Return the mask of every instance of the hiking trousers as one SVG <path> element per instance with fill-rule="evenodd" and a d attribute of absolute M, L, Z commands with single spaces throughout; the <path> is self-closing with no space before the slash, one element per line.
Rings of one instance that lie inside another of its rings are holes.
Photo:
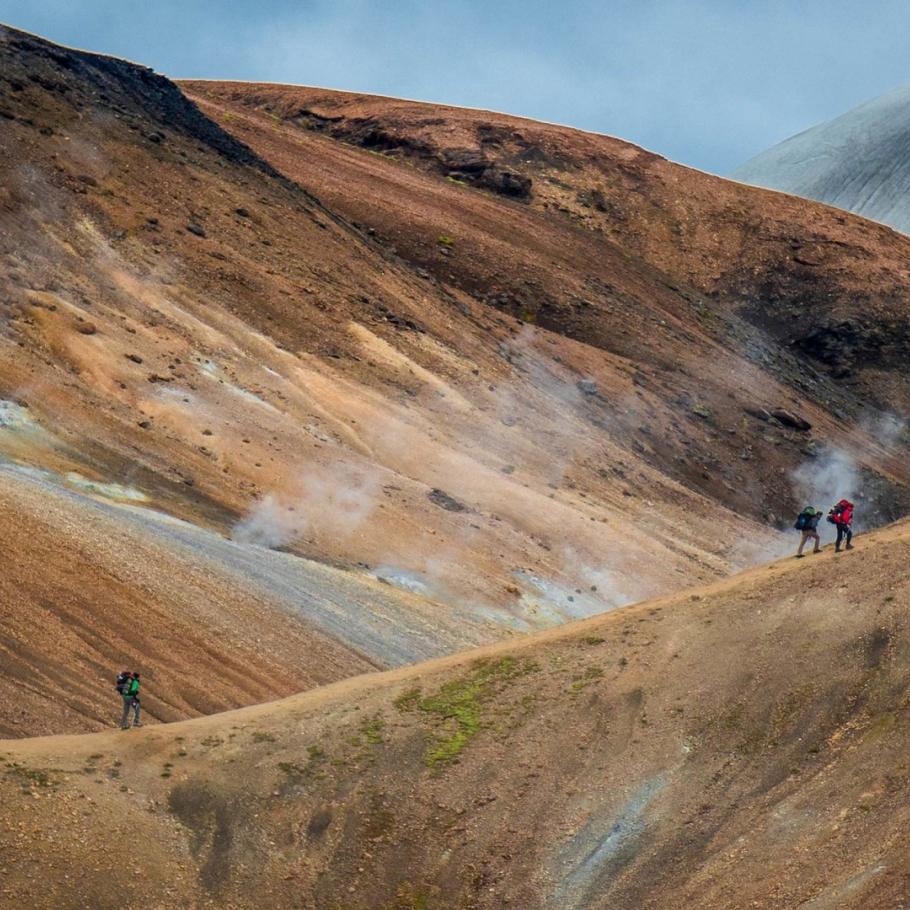
<path fill-rule="evenodd" d="M 804 547 L 810 539 L 814 540 L 814 552 L 818 552 L 820 547 L 820 534 L 815 530 L 803 530 L 801 533 L 801 538 L 798 550 L 798 555 L 802 555 Z"/>
<path fill-rule="evenodd" d="M 131 696 L 123 696 L 123 710 L 121 720 L 121 729 L 128 729 L 130 725 L 129 715 L 131 710 L 134 712 L 133 725 L 139 724 L 140 712 L 140 703 L 139 699 Z"/>
<path fill-rule="evenodd" d="M 847 525 L 838 524 L 837 529 L 836 548 L 840 548 L 843 540 L 846 539 L 847 546 L 851 545 L 853 533 L 851 527 Z"/>

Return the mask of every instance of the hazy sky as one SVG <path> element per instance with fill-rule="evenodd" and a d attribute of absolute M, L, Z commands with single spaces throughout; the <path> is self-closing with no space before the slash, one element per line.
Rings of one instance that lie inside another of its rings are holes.
<path fill-rule="evenodd" d="M 171 76 L 257 80 L 312 84 L 501 110 L 616 135 L 688 164 L 723 174 L 771 144 L 909 80 L 910 4 L 902 0 L 551 0 L 237 0 L 0 0 L 0 21 L 35 32 L 62 43 L 130 58 Z"/>

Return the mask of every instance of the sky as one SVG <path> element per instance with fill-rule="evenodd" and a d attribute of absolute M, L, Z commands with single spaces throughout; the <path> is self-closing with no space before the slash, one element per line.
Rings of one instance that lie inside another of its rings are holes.
<path fill-rule="evenodd" d="M 307 84 L 497 110 L 615 135 L 691 166 L 723 174 L 781 140 L 910 80 L 906 42 L 910 29 L 910 2 L 899 0 L 569 0 L 209 0 L 0 0 L 0 22 L 35 32 L 57 42 L 132 59 L 173 77 L 218 78 Z"/>

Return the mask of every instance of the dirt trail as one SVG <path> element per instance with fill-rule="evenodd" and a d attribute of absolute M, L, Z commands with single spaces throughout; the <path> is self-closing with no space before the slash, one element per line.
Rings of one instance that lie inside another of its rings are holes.
<path fill-rule="evenodd" d="M 110 905 L 177 907 L 354 907 L 662 907 L 680 901 L 703 908 L 819 906 L 886 908 L 904 891 L 910 780 L 904 763 L 910 590 L 901 568 L 910 552 L 910 523 L 858 538 L 856 551 L 773 564 L 706 586 L 502 644 L 401 669 L 347 680 L 278 702 L 145 730 L 0 742 L 5 767 L 0 783 L 8 820 L 0 840 L 9 859 L 0 906 L 76 907 L 108 887 Z M 147 843 L 140 877 L 98 848 L 97 830 L 140 830 Z M 38 880 L 25 857 L 47 837 L 54 846 Z"/>

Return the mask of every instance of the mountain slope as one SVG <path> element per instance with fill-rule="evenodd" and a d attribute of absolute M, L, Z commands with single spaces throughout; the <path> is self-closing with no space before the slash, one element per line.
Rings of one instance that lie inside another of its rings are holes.
<path fill-rule="evenodd" d="M 72 541 L 47 520 L 37 530 L 43 549 L 25 547 L 7 578 L 11 629 L 5 645 L 17 665 L 0 706 L 3 729 L 27 732 L 99 727 L 112 676 L 125 657 L 153 676 L 162 700 L 149 706 L 160 719 L 254 700 L 373 665 L 387 666 L 610 608 L 637 596 L 677 586 L 691 574 L 715 578 L 744 555 L 729 544 L 745 531 L 756 548 L 773 545 L 774 534 L 668 475 L 616 424 L 617 402 L 637 398 L 630 363 L 583 344 L 531 328 L 426 279 L 354 229 L 207 119 L 167 80 L 133 64 L 61 48 L 10 28 L 0 31 L 0 77 L 4 84 L 0 204 L 0 456 L 16 469 L 3 475 L 6 488 L 39 515 L 34 480 L 73 526 L 102 510 L 108 539 L 89 538 L 79 574 L 71 572 Z M 253 685 L 225 683 L 203 697 L 191 668 L 222 660 L 227 648 L 247 654 Z M 105 581 L 110 559 L 153 576 L 144 585 L 157 616 L 117 622 L 135 597 Z M 168 596 L 166 581 L 184 575 L 189 539 L 219 581 L 188 598 Z M 234 638 L 220 646 L 224 626 L 207 601 L 234 602 L 237 577 L 263 608 L 257 622 L 230 620 Z M 37 615 L 61 630 L 77 622 L 91 632 L 57 639 L 34 632 Z M 153 551 L 115 552 L 139 522 Z M 260 639 L 287 636 L 281 659 L 260 652 Z M 40 710 L 50 682 L 67 711 Z M 56 589 L 34 584 L 48 560 L 56 571 Z M 178 541 L 163 514 L 190 523 Z M 583 378 L 600 383 L 599 395 L 578 390 Z M 145 523 L 119 509 L 118 502 L 146 512 Z M 19 512 L 4 515 L 4 527 L 14 535 Z M 279 562 L 262 547 L 289 550 Z M 326 588 L 327 565 L 342 573 Z M 257 562 L 275 570 L 264 583 Z"/>
<path fill-rule="evenodd" d="M 827 203 L 888 225 L 905 233 L 910 233 L 910 166 L 907 162 L 906 148 L 910 134 L 910 86 L 903 86 L 792 137 L 759 154 L 735 170 L 731 176 L 745 183 L 779 190 Z"/>
<path fill-rule="evenodd" d="M 372 667 L 385 668 L 552 625 L 724 575 L 790 546 L 780 533 L 804 498 L 858 497 L 860 520 L 872 524 L 906 513 L 910 478 L 905 437 L 878 427 L 887 410 L 902 413 L 907 240 L 856 218 L 832 222 L 820 207 L 778 197 L 697 175 L 622 143 L 519 120 L 525 139 L 483 128 L 487 115 L 456 115 L 383 99 L 330 96 L 314 106 L 363 105 L 387 134 L 417 130 L 427 151 L 392 161 L 342 116 L 338 137 L 250 107 L 246 93 L 230 111 L 213 95 L 202 112 L 176 85 L 140 66 L 59 47 L 10 28 L 0 31 L 0 452 L 4 494 L 20 505 L 3 511 L 3 532 L 13 534 L 23 508 L 42 547 L 21 540 L 6 584 L 15 672 L 0 701 L 1 728 L 19 733 L 96 729 L 103 723 L 112 676 L 126 659 L 150 677 L 150 712 L 161 720 L 247 703 Z M 193 666 L 216 667 L 229 650 L 247 661 L 225 685 L 196 682 Z M 869 298 L 862 322 L 842 331 L 840 310 L 860 285 Z M 467 144 L 455 127 L 485 144 L 489 165 L 445 152 Z M 41 700 L 51 685 L 67 710 L 44 711 Z M 708 224 L 725 226 L 718 239 L 695 245 Z M 124 622 L 148 598 L 148 617 Z M 36 616 L 58 632 L 42 636 Z"/>
<path fill-rule="evenodd" d="M 910 404 L 904 384 L 895 378 L 908 354 L 906 241 L 884 228 L 815 204 L 755 190 L 677 165 L 620 140 L 499 114 L 304 87 L 222 82 L 185 82 L 182 87 L 210 114 L 283 172 L 304 182 L 333 207 L 370 229 L 410 260 L 487 302 L 546 327 L 678 373 L 677 381 L 686 388 L 688 368 L 701 377 L 719 353 L 698 343 L 702 332 L 812 401 L 851 413 L 853 393 L 905 414 Z M 519 197 L 496 182 L 509 174 L 526 189 Z"/>
<path fill-rule="evenodd" d="M 788 907 L 891 908 L 906 894 L 910 795 L 906 729 L 909 641 L 907 619 L 910 528 L 906 523 L 862 538 L 854 552 L 776 564 L 703 588 L 621 610 L 512 643 L 380 675 L 358 678 L 276 703 L 139 732 L 3 742 L 5 769 L 0 780 L 6 822 L 0 829 L 5 866 L 0 905 L 64 909 L 87 906 L 379 908 L 529 908 Z M 113 831 L 144 844 L 140 854 L 126 859 L 108 848 Z"/>

